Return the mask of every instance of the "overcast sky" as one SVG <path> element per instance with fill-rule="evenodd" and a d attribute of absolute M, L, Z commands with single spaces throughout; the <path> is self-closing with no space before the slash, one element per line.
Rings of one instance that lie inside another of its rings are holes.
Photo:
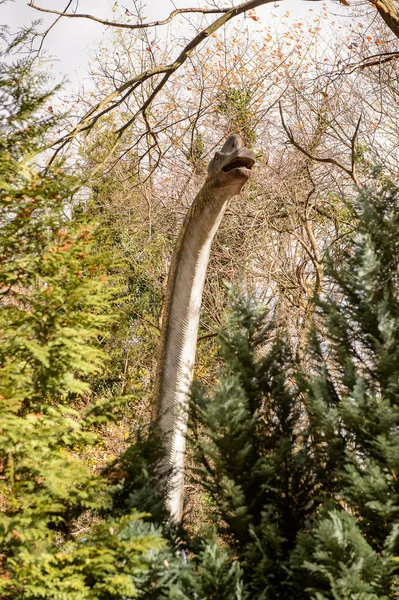
<path fill-rule="evenodd" d="M 93 50 L 107 28 L 88 19 L 62 19 L 49 34 L 45 43 L 46 50 L 55 58 L 54 65 L 54 73 L 67 76 L 73 85 L 79 79 L 83 78 L 89 54 L 93 54 Z M 288 10 L 294 18 L 316 15 L 322 7 L 322 2 L 312 2 L 297 0 L 283 0 L 256 10 L 262 23 L 277 22 Z M 0 22 L 9 25 L 12 32 L 24 25 L 29 25 L 33 20 L 41 18 L 43 22 L 42 28 L 46 28 L 54 19 L 27 6 L 28 0 L 7 1 L 0 5 Z M 89 13 L 102 18 L 112 19 L 112 10 L 115 0 L 79 0 L 79 13 Z M 171 0 L 148 0 L 145 9 L 145 13 L 150 20 L 164 18 L 174 9 Z M 35 5 L 58 10 L 63 10 L 67 4 L 66 0 L 35 0 Z M 206 6 L 206 0 L 174 0 L 175 6 L 180 7 Z M 131 0 L 119 0 L 119 9 L 132 8 Z"/>

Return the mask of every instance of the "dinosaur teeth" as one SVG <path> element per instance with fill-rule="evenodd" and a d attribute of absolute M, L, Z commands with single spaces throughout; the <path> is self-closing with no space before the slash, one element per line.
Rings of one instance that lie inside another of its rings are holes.
<path fill-rule="evenodd" d="M 236 168 L 240 168 L 242 167 L 246 168 L 251 169 L 254 163 L 254 159 L 244 157 L 240 157 L 233 160 L 228 164 L 224 167 L 222 169 L 223 172 L 228 172 Z"/>

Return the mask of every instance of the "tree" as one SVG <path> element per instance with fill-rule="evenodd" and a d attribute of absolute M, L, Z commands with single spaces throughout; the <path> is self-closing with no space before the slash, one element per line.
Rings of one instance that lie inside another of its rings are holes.
<path fill-rule="evenodd" d="M 241 563 L 246 590 L 250 598 L 308 598 L 307 593 L 293 576 L 291 562 L 298 535 L 315 516 L 322 500 L 323 471 L 318 472 L 309 442 L 309 434 L 301 408 L 298 390 L 293 381 L 295 374 L 295 363 L 286 344 L 266 319 L 266 312 L 249 299 L 233 297 L 233 307 L 227 327 L 221 338 L 225 366 L 219 377 L 220 382 L 209 397 L 198 391 L 193 395 L 193 422 L 197 424 L 194 437 L 195 457 L 198 466 L 192 470 L 206 493 L 209 517 L 214 524 L 218 533 Z"/>
<path fill-rule="evenodd" d="M 250 299 L 235 298 L 229 323 L 221 338 L 225 366 L 212 392 L 196 391 L 193 398 L 193 442 L 198 463 L 193 474 L 204 490 L 205 510 L 219 535 L 237 557 L 243 572 L 244 588 L 251 598 L 311 598 L 315 600 L 342 598 L 398 598 L 399 505 L 398 471 L 399 441 L 398 361 L 397 356 L 399 327 L 398 276 L 399 253 L 398 236 L 398 213 L 399 189 L 376 172 L 373 186 L 361 192 L 352 210 L 357 223 L 356 236 L 347 240 L 328 258 L 325 269 L 330 285 L 330 296 L 322 293 L 316 301 L 318 325 L 309 340 L 306 371 L 291 357 L 282 333 Z"/>
<path fill-rule="evenodd" d="M 41 156 L 56 120 L 47 108 L 51 95 L 49 83 L 29 57 L 10 64 L 11 45 L 4 53 L 1 68 L 0 206 L 1 212 L 0 328 L 1 332 L 0 367 L 0 396 L 2 407 L 0 422 L 0 446 L 1 495 L 0 538 L 1 553 L 0 582 L 2 598 L 102 598 L 135 596 L 144 572 L 148 571 L 147 556 L 166 547 L 166 542 L 154 527 L 144 522 L 133 508 L 125 515 L 111 515 L 111 484 L 89 467 L 86 452 L 100 443 L 95 427 L 118 418 L 118 407 L 129 399 L 114 395 L 110 398 L 94 394 L 89 378 L 105 369 L 106 357 L 100 346 L 106 328 L 112 322 L 114 309 L 112 303 L 115 284 L 106 273 L 106 257 L 99 261 L 99 254 L 93 252 L 95 224 L 74 213 L 72 193 L 78 182 L 59 164 L 46 171 L 40 168 Z"/>
<path fill-rule="evenodd" d="M 144 30 L 167 24 L 180 14 L 197 13 L 201 15 L 216 14 L 221 15 L 210 24 L 198 27 L 196 35 L 186 43 L 180 52 L 171 62 L 164 64 L 155 64 L 150 70 L 144 70 L 119 86 L 110 94 L 95 104 L 82 118 L 76 127 L 69 133 L 58 140 L 56 153 L 77 136 L 81 132 L 89 131 L 101 117 L 120 106 L 130 94 L 134 92 L 149 80 L 154 81 L 138 109 L 120 128 L 117 132 L 114 151 L 118 141 L 129 127 L 139 118 L 146 120 L 147 112 L 160 91 L 167 85 L 170 79 L 192 55 L 194 50 L 228 22 L 245 13 L 256 21 L 258 18 L 254 12 L 257 7 L 271 3 L 273 0 L 250 0 L 229 8 L 217 6 L 213 8 L 185 8 L 175 9 L 165 20 L 148 23 L 143 20 L 140 2 L 133 0 L 134 14 L 125 9 L 128 18 L 119 22 L 104 20 L 92 15 L 83 14 L 44 8 L 30 3 L 30 7 L 42 12 L 55 15 L 59 18 L 87 18 L 98 22 L 104 25 L 133 31 Z M 399 14 L 392 0 L 367 0 L 366 4 L 378 12 L 380 16 L 396 37 L 399 37 Z M 350 6 L 347 0 L 337 0 L 346 6 Z M 138 20 L 135 24 L 130 22 L 132 16 Z"/>

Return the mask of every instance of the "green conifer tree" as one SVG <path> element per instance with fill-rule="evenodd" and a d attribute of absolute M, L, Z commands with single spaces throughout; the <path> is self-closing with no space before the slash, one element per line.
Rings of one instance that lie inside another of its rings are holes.
<path fill-rule="evenodd" d="M 313 591 L 311 596 L 318 599 L 353 598 L 372 600 L 379 598 L 397 598 L 399 594 L 399 395 L 399 295 L 398 276 L 399 254 L 399 189 L 376 171 L 369 189 L 362 191 L 352 209 L 357 225 L 353 238 L 345 241 L 337 254 L 327 258 L 326 271 L 333 293 L 318 300 L 319 312 L 323 324 L 312 340 L 313 359 L 310 370 L 314 375 L 304 377 L 308 413 L 313 436 L 312 445 L 319 462 L 328 466 L 330 475 L 324 486 L 335 505 L 325 506 L 315 526 L 313 536 L 302 536 L 298 548 L 299 560 L 312 576 L 310 587 Z"/>
<path fill-rule="evenodd" d="M 327 290 L 317 300 L 316 328 L 310 337 L 306 367 L 296 365 L 284 343 L 282 334 L 259 310 L 253 302 L 236 297 L 226 331 L 220 337 L 225 366 L 213 392 L 195 391 L 193 395 L 193 442 L 198 465 L 193 474 L 204 489 L 208 516 L 226 547 L 241 565 L 245 591 L 252 600 L 273 598 L 327 600 L 349 599 L 366 600 L 399 598 L 399 355 L 399 300 L 398 277 L 399 253 L 399 190 L 377 173 L 369 189 L 360 193 L 358 201 L 349 207 L 357 226 L 353 239 L 345 239 L 340 248 L 326 260 Z"/>
<path fill-rule="evenodd" d="M 136 597 L 144 573 L 151 572 L 150 559 L 167 544 L 153 525 L 144 522 L 134 509 L 121 516 L 111 515 L 111 491 L 106 480 L 92 473 L 85 461 L 85 448 L 98 442 L 93 425 L 115 417 L 112 402 L 93 397 L 89 382 L 94 373 L 103 370 L 105 358 L 99 343 L 114 313 L 111 298 L 115 291 L 98 254 L 92 252 L 94 224 L 73 216 L 72 190 L 78 183 L 65 172 L 62 164 L 43 171 L 38 164 L 56 119 L 50 107 L 51 92 L 48 83 L 29 56 L 12 63 L 8 50 L 1 64 L 0 109 L 0 337 L 0 497 L 2 511 L 0 515 L 0 597 L 6 599 L 100 599 Z M 90 408 L 84 412 L 77 410 L 77 400 L 84 397 Z"/>
<path fill-rule="evenodd" d="M 309 433 L 303 419 L 295 377 L 294 362 L 284 342 L 265 317 L 265 312 L 250 300 L 235 295 L 226 331 L 222 333 L 221 342 L 225 366 L 211 399 L 207 399 L 197 390 L 194 396 L 193 409 L 194 423 L 200 424 L 200 435 L 195 437 L 195 452 L 199 466 L 195 470 L 196 479 L 205 487 L 210 508 L 210 516 L 218 533 L 242 565 L 246 590 L 249 598 L 305 598 L 304 591 L 293 578 L 290 563 L 298 535 L 313 516 L 321 501 L 320 484 L 308 440 Z"/>

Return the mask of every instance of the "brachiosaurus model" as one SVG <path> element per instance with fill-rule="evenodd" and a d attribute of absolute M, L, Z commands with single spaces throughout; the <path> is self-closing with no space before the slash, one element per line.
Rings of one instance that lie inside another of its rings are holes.
<path fill-rule="evenodd" d="M 193 376 L 200 311 L 204 283 L 212 242 L 230 200 L 239 193 L 250 176 L 255 157 L 251 150 L 244 148 L 239 135 L 230 135 L 220 151 L 216 152 L 208 167 L 208 176 L 187 214 L 180 231 L 172 260 L 168 279 L 162 326 L 159 356 L 155 383 L 153 420 L 162 436 L 167 465 L 171 472 L 167 502 L 172 522 L 179 522 L 182 516 L 183 502 L 183 474 L 188 408 L 188 395 Z"/>

